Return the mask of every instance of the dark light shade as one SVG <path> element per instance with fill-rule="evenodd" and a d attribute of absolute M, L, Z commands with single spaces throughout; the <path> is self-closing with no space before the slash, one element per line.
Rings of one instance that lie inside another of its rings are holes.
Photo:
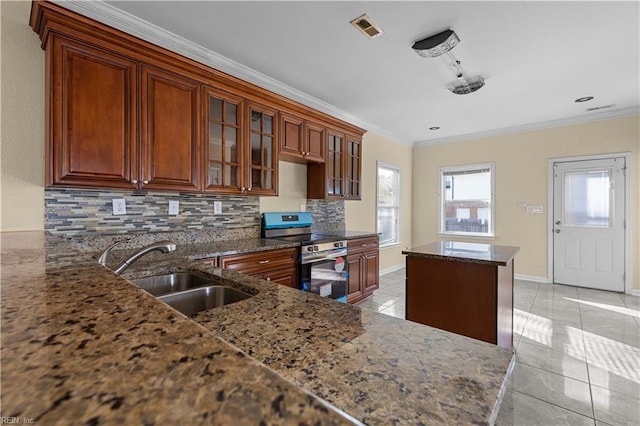
<path fill-rule="evenodd" d="M 429 37 L 415 42 L 412 47 L 418 55 L 425 57 L 437 57 L 447 52 L 457 45 L 460 40 L 453 30 L 450 29 Z"/>

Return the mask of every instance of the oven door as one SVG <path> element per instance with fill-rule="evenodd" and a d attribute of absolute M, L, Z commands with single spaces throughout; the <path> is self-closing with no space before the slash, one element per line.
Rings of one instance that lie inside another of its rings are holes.
<path fill-rule="evenodd" d="M 300 281 L 302 290 L 307 291 L 345 303 L 347 300 L 347 284 L 348 274 L 346 270 L 346 249 L 337 249 L 321 253 L 303 254 L 301 257 L 301 263 L 300 267 L 301 277 Z"/>

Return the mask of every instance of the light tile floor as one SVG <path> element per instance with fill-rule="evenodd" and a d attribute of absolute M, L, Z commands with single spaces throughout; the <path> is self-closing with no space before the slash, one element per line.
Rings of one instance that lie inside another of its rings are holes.
<path fill-rule="evenodd" d="M 640 425 L 640 297 L 561 285 L 542 284 L 516 280 L 514 292 L 514 346 L 516 350 L 516 364 L 497 421 L 497 425 Z M 380 287 L 373 296 L 359 303 L 358 306 L 405 319 L 405 270 L 401 269 L 380 277 Z"/>

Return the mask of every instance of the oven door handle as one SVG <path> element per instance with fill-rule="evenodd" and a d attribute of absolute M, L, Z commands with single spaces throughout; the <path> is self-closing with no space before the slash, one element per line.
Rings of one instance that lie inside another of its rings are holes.
<path fill-rule="evenodd" d="M 316 263 L 321 261 L 330 260 L 334 260 L 342 256 L 346 256 L 347 252 L 346 249 L 338 249 L 327 252 L 321 253 L 316 255 L 312 254 L 308 254 L 302 255 L 301 260 L 301 264 Z"/>

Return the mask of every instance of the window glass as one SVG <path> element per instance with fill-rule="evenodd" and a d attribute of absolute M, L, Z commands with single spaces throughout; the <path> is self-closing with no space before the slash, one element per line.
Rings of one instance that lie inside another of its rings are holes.
<path fill-rule="evenodd" d="M 610 224 L 609 211 L 610 201 L 609 197 L 610 189 L 609 169 L 601 171 L 590 171 L 570 172 L 564 173 L 564 189 L 565 195 L 564 216 L 565 226 L 597 226 L 608 227 Z"/>
<path fill-rule="evenodd" d="M 442 168 L 440 172 L 440 232 L 446 234 L 457 234 L 487 236 L 492 236 L 494 227 L 492 210 L 493 200 L 494 165 L 492 163 L 475 165 Z"/>
<path fill-rule="evenodd" d="M 377 231 L 380 235 L 380 246 L 399 244 L 400 224 L 400 168 L 396 166 L 381 162 L 377 162 Z"/>

